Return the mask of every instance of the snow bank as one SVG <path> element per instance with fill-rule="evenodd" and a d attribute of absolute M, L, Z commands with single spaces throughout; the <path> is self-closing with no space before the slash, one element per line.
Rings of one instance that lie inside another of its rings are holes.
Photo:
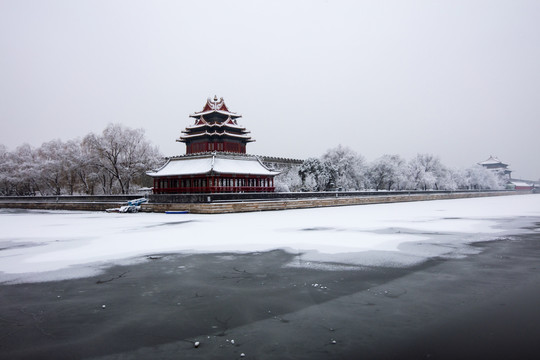
<path fill-rule="evenodd" d="M 243 252 L 264 251 L 279 248 L 301 255 L 290 266 L 308 266 L 321 267 L 321 263 L 337 263 L 349 266 L 406 266 L 420 262 L 434 256 L 465 256 L 475 251 L 467 244 L 477 241 L 494 240 L 510 232 L 515 234 L 520 225 L 515 222 L 540 216 L 540 195 L 520 195 L 486 198 L 463 199 L 279 211 L 214 215 L 176 214 L 117 214 L 57 211 L 22 211 L 0 210 L 0 227 L 3 231 L 0 240 L 0 281 L 41 281 L 83 276 L 95 273 L 107 264 L 143 260 L 146 255 L 175 252 Z"/>

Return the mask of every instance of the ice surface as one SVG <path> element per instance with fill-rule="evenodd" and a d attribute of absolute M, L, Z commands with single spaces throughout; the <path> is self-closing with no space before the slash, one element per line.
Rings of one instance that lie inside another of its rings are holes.
<path fill-rule="evenodd" d="M 0 282 L 48 281 L 94 274 L 108 264 L 144 260 L 147 255 L 180 252 L 255 252 L 280 248 L 298 255 L 292 266 L 310 266 L 323 268 L 346 266 L 409 266 L 435 256 L 450 257 L 465 256 L 475 252 L 469 244 L 473 242 L 493 240 L 510 233 L 516 233 L 516 220 L 540 218 L 540 195 L 517 195 L 497 197 L 324 208 L 214 215 L 137 213 L 133 214 L 116 214 L 93 212 L 42 211 L 0 211 Z"/>

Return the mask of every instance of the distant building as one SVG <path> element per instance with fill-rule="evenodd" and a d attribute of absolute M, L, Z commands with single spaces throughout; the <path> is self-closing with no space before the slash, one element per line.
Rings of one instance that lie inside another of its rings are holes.
<path fill-rule="evenodd" d="M 477 163 L 487 169 L 496 173 L 503 178 L 507 179 L 511 179 L 511 175 L 512 171 L 508 168 L 509 165 L 504 163 L 498 159 L 498 158 L 491 155 L 490 156 L 487 160 L 479 163 Z"/>
<path fill-rule="evenodd" d="M 540 182 L 531 180 L 519 179 L 515 179 L 511 177 L 512 170 L 507 169 L 509 165 L 504 163 L 494 156 L 489 155 L 491 156 L 485 161 L 478 163 L 487 169 L 496 173 L 502 178 L 507 180 L 506 185 L 507 189 L 510 189 L 518 191 L 534 191 L 540 186 Z"/>
<path fill-rule="evenodd" d="M 507 188 L 512 189 L 518 191 L 531 191 L 535 189 L 535 184 L 532 182 L 525 180 L 512 180 L 508 182 L 507 187 Z"/>
<path fill-rule="evenodd" d="M 168 158 L 166 163 L 160 169 L 146 173 L 154 179 L 153 193 L 158 194 L 198 193 L 241 192 L 273 192 L 275 188 L 274 183 L 274 177 L 280 173 L 270 168 L 278 168 L 272 165 L 282 162 L 298 162 L 299 160 L 284 159 L 254 156 L 246 153 L 246 144 L 254 141 L 250 136 L 248 131 L 237 122 L 241 115 L 230 111 L 222 99 L 208 99 L 202 111 L 190 115 L 194 120 L 194 124 L 187 127 L 177 141 L 186 143 L 186 155 Z"/>

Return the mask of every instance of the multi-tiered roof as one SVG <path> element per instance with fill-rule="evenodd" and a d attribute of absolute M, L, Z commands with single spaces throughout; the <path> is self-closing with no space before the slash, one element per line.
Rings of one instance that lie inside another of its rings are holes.
<path fill-rule="evenodd" d="M 216 95 L 213 100 L 208 98 L 203 110 L 190 115 L 195 121 L 193 125 L 186 128 L 182 133 L 184 134 L 177 141 L 186 143 L 186 153 L 189 154 L 213 151 L 223 152 L 246 153 L 246 144 L 253 141 L 245 127 L 240 126 L 236 120 L 242 116 L 229 110 L 221 97 L 218 101 Z"/>
<path fill-rule="evenodd" d="M 509 179 L 511 176 L 511 172 L 512 172 L 508 167 L 509 165 L 504 163 L 496 157 L 491 155 L 490 156 L 487 160 L 477 163 L 485 168 L 497 173 L 502 176 L 507 176 Z"/>
<path fill-rule="evenodd" d="M 153 194 L 204 193 L 231 192 L 273 192 L 275 188 L 274 183 L 274 178 L 280 172 L 271 170 L 256 156 L 246 154 L 246 144 L 253 141 L 244 127 L 240 126 L 236 121 L 242 115 L 229 111 L 222 98 L 209 99 L 201 112 L 197 112 L 189 116 L 195 119 L 194 125 L 188 127 L 183 131 L 183 135 L 177 141 L 186 143 L 186 155 L 168 158 L 166 163 L 159 169 L 146 173 L 154 179 Z"/>

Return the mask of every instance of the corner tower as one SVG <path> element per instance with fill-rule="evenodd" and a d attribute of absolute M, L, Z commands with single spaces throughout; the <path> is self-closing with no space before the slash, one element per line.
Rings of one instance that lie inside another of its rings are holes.
<path fill-rule="evenodd" d="M 275 191 L 274 178 L 280 172 L 269 169 L 258 156 L 246 154 L 246 144 L 253 141 L 246 129 L 238 124 L 236 120 L 242 116 L 229 110 L 222 99 L 208 99 L 202 111 L 189 115 L 196 120 L 193 125 L 187 127 L 177 141 L 186 143 L 186 155 L 167 158 L 167 162 L 160 168 L 146 173 L 154 180 L 153 194 L 208 193 L 271 192 Z"/>
<path fill-rule="evenodd" d="M 186 154 L 191 154 L 209 152 L 223 152 L 240 153 L 245 154 L 247 143 L 255 141 L 248 135 L 249 131 L 237 123 L 237 119 L 242 115 L 230 111 L 225 104 L 223 98 L 218 99 L 216 95 L 213 99 L 208 98 L 203 110 L 190 115 L 190 117 L 195 119 L 194 124 L 182 131 L 183 135 L 176 141 L 186 143 Z"/>

